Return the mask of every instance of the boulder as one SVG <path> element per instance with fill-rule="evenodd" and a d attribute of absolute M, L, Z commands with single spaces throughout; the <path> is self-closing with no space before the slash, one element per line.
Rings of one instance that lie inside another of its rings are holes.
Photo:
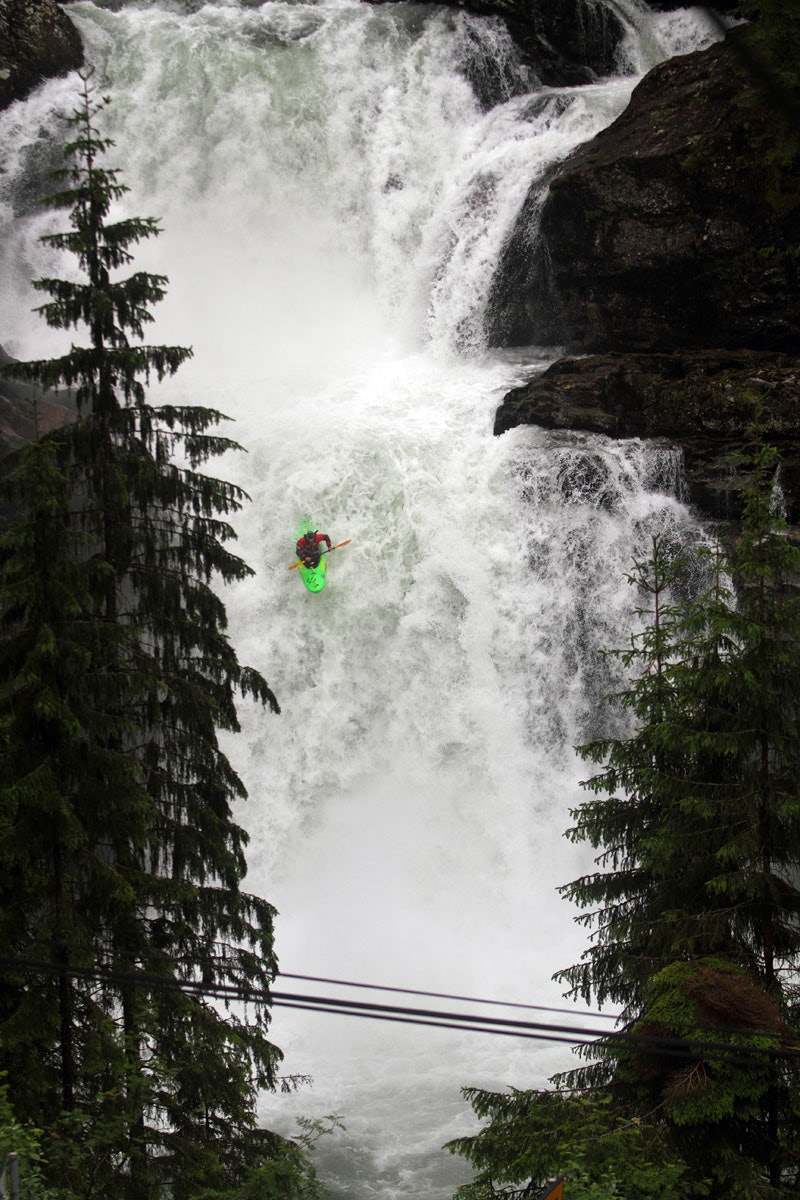
<path fill-rule="evenodd" d="M 81 39 L 75 26 L 55 0 L 0 0 L 0 109 L 5 108 L 14 101 L 23 98 L 45 79 L 62 75 L 83 65 L 84 55 Z"/>
<path fill-rule="evenodd" d="M 503 257 L 492 299 L 489 335 L 494 345 L 557 344 L 569 356 L 506 398 L 497 414 L 496 433 L 520 423 L 591 430 L 615 437 L 667 438 L 684 448 L 689 498 L 702 513 L 717 519 L 736 516 L 741 479 L 732 456 L 742 446 L 750 419 L 749 396 L 758 395 L 765 405 L 764 434 L 784 455 L 780 476 L 790 521 L 800 521 L 800 138 L 798 134 L 796 73 L 765 72 L 744 27 L 704 52 L 674 58 L 654 69 L 638 85 L 624 114 L 558 168 L 545 195 L 531 193 Z"/>

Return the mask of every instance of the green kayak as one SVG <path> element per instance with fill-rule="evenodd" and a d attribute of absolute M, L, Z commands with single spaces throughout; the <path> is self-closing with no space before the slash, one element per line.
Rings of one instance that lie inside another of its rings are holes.
<path fill-rule="evenodd" d="M 298 568 L 298 572 L 306 588 L 312 592 L 319 592 L 324 588 L 326 581 L 326 559 L 323 554 L 318 565 L 312 569 L 301 564 Z M 296 540 L 309 531 L 317 527 L 310 522 L 306 521 L 299 528 L 296 534 Z"/>

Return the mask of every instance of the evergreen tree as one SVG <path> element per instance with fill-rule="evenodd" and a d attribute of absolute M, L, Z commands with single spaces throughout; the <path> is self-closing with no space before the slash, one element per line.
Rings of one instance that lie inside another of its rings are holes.
<path fill-rule="evenodd" d="M 210 584 L 244 578 L 251 570 L 225 545 L 235 536 L 226 518 L 246 499 L 239 488 L 202 473 L 202 464 L 236 445 L 213 432 L 223 414 L 201 407 L 149 404 L 145 384 L 173 373 L 189 354 L 188 349 L 140 344 L 151 307 L 164 294 L 165 277 L 140 272 L 120 279 L 135 243 L 159 232 L 153 219 L 110 219 L 111 206 L 128 190 L 99 162 L 112 143 L 98 132 L 103 106 L 86 75 L 60 189 L 48 202 L 69 212 L 71 228 L 45 240 L 78 256 L 82 280 L 42 279 L 35 284 L 51 298 L 40 309 L 50 326 L 88 331 L 88 342 L 55 359 L 13 365 L 13 374 L 38 386 L 73 388 L 79 417 L 58 435 L 27 446 L 4 481 L 4 494 L 20 514 L 5 536 L 0 581 L 0 716 L 4 762 L 0 840 L 8 946 L 19 958 L 57 965 L 56 980 L 7 967 L 0 983 L 0 1038 L 21 1116 L 52 1125 L 60 1110 L 75 1111 L 70 1134 L 109 1140 L 106 1188 L 134 1200 L 166 1191 L 176 1198 L 237 1180 L 261 1156 L 265 1143 L 254 1128 L 256 1090 L 273 1084 L 278 1053 L 267 1038 L 269 986 L 275 972 L 270 904 L 243 891 L 246 834 L 232 819 L 231 805 L 245 790 L 217 743 L 219 730 L 237 730 L 236 692 L 280 711 L 266 680 L 239 662 L 227 637 L 225 607 Z M 212 997 L 220 988 L 245 991 L 251 1003 L 221 1012 Z M 69 1183 L 69 1154 L 61 1159 Z"/>
<path fill-rule="evenodd" d="M 755 972 L 771 989 L 777 969 L 776 955 L 793 964 L 800 946 L 797 890 L 793 884 L 800 845 L 797 803 L 791 799 L 800 747 L 797 740 L 794 660 L 800 627 L 800 607 L 786 584 L 800 557 L 773 523 L 757 477 L 747 504 L 743 535 L 733 554 L 724 559 L 718 546 L 711 561 L 711 586 L 694 602 L 667 603 L 665 596 L 683 567 L 666 561 L 657 541 L 650 562 L 637 565 L 636 583 L 653 598 L 649 622 L 620 657 L 639 674 L 616 699 L 636 716 L 636 729 L 630 737 L 594 741 L 581 749 L 584 756 L 604 766 L 585 786 L 600 797 L 581 805 L 570 837 L 603 849 L 597 863 L 602 869 L 561 889 L 583 907 L 600 905 L 581 921 L 598 929 L 582 963 L 559 974 L 577 995 L 623 1004 L 623 1015 L 640 1010 L 644 990 L 653 972 L 672 959 L 723 955 Z M 766 451 L 756 446 L 753 465 Z"/>
<path fill-rule="evenodd" d="M 83 773 L 95 747 L 86 742 L 84 730 L 106 724 L 107 716 L 88 687 L 74 685 L 87 679 L 92 663 L 113 652 L 116 628 L 86 619 L 93 584 L 102 565 L 86 554 L 85 537 L 70 526 L 70 483 L 58 460 L 64 456 L 64 443 L 57 438 L 36 439 L 17 453 L 2 481 L 2 498 L 19 514 L 0 540 L 2 621 L 0 642 L 2 806 L 0 832 L 0 885 L 3 897 L 0 920 L 3 953 L 67 966 L 76 959 L 91 964 L 91 935 L 75 905 L 74 865 L 86 849 L 86 832 L 71 800 L 77 773 Z M 77 1006 L 89 1002 L 66 973 L 44 978 L 32 988 L 23 976 L 6 975 L 0 997 L 4 1052 L 14 1080 L 24 1075 L 30 1095 L 57 1095 L 67 1110 L 75 1104 L 76 1058 L 87 1051 L 74 1043 L 93 1023 Z M 55 1055 L 45 1051 L 51 1045 L 59 1050 Z"/>
<path fill-rule="evenodd" d="M 579 826 L 568 833 L 572 839 L 589 841 L 595 849 L 602 848 L 596 863 L 600 870 L 561 889 L 584 907 L 599 906 L 578 920 L 587 927 L 597 926 L 597 932 L 579 965 L 561 973 L 573 992 L 602 1004 L 609 1000 L 623 1006 L 623 1014 L 639 1011 L 644 985 L 663 956 L 673 931 L 660 918 L 674 906 L 675 864 L 665 860 L 661 835 L 664 819 L 677 786 L 682 786 L 687 764 L 682 732 L 674 726 L 674 704 L 682 673 L 690 675 L 692 650 L 681 624 L 681 607 L 671 597 L 684 565 L 664 553 L 660 539 L 653 538 L 651 559 L 636 563 L 629 581 L 646 600 L 635 614 L 643 624 L 627 649 L 613 652 L 635 676 L 627 689 L 609 698 L 633 718 L 634 730 L 630 737 L 598 739 L 582 749 L 585 756 L 605 767 L 584 785 L 600 798 L 583 803 L 578 811 Z M 687 848 L 680 833 L 678 855 Z"/>
<path fill-rule="evenodd" d="M 709 1181 L 697 1177 L 657 1124 L 624 1115 L 608 1093 L 579 1094 L 560 1089 L 537 1091 L 511 1089 L 508 1094 L 467 1087 L 462 1091 L 486 1126 L 477 1133 L 456 1139 L 446 1145 L 450 1152 L 465 1157 L 476 1171 L 474 1179 L 458 1188 L 455 1200 L 538 1200 L 545 1181 L 561 1177 L 564 1181 L 564 1195 L 571 1200 L 692 1200 L 709 1195 Z"/>
<path fill-rule="evenodd" d="M 676 1161 L 688 1164 L 696 1181 L 709 1180 L 719 1200 L 780 1196 L 798 1188 L 797 970 L 800 960 L 800 738 L 796 668 L 800 646 L 800 553 L 770 505 L 777 453 L 762 442 L 758 409 L 741 463 L 750 471 L 740 537 L 727 554 L 717 547 L 710 556 L 707 585 L 695 601 L 675 598 L 683 564 L 667 561 L 656 539 L 650 561 L 637 565 L 632 580 L 646 597 L 643 629 L 619 655 L 635 677 L 615 699 L 634 719 L 630 734 L 591 742 L 580 752 L 602 769 L 584 785 L 596 796 L 578 807 L 570 837 L 600 850 L 596 870 L 560 890 L 588 912 L 580 918 L 594 933 L 581 962 L 556 976 L 585 1000 L 619 1004 L 625 1037 L 608 1037 L 588 1048 L 594 1061 L 557 1079 L 574 1100 L 608 1101 L 617 1115 L 647 1125 L 650 1137 L 666 1138 Z M 532 1137 L 545 1135 L 555 1101 L 531 1099 Z M 469 1141 L 457 1149 L 480 1162 L 481 1143 Z M 494 1102 L 477 1093 L 489 1113 Z"/>
<path fill-rule="evenodd" d="M 770 1049 L 790 1045 L 796 971 L 800 952 L 800 739 L 797 721 L 796 661 L 800 637 L 800 603 L 794 586 L 800 575 L 800 555 L 770 505 L 777 453 L 761 441 L 758 410 L 741 464 L 750 470 L 740 539 L 724 560 L 717 549 L 710 588 L 696 601 L 678 606 L 663 654 L 653 661 L 654 620 L 637 641 L 634 654 L 644 668 L 623 699 L 635 703 L 639 724 L 632 737 L 583 747 L 584 756 L 607 766 L 587 784 L 604 798 L 580 807 L 572 838 L 605 847 L 598 864 L 618 866 L 620 839 L 627 850 L 622 870 L 602 871 L 565 887 L 564 893 L 582 906 L 600 904 L 588 920 L 599 928 L 583 963 L 559 975 L 583 994 L 620 1001 L 636 1029 L 687 1038 L 686 1011 L 695 1039 L 705 1012 L 709 1042 L 747 1025 L 746 1013 L 755 1012 Z M 568 1077 L 573 1087 L 613 1079 L 618 1095 L 637 1096 L 645 1108 L 665 1103 L 676 1144 L 733 1196 L 767 1181 L 778 1192 L 784 1183 L 797 1132 L 793 1098 L 797 1071 L 784 1060 L 768 1072 L 745 1061 L 723 1085 L 721 1069 L 700 1052 L 662 1068 L 621 1056 L 612 1045 L 599 1062 Z M 675 970 L 678 963 L 694 964 L 690 973 Z"/>

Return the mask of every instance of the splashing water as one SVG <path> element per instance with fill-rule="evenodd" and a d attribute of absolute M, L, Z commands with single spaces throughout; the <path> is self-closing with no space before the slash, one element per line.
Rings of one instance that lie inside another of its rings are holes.
<path fill-rule="evenodd" d="M 498 24 L 424 5 L 368 6 L 349 0 L 304 3 L 98 6 L 81 0 L 70 6 L 110 105 L 111 156 L 130 188 L 125 210 L 159 218 L 164 234 L 141 248 L 136 265 L 171 277 L 150 340 L 193 345 L 196 355 L 161 392 L 165 399 L 213 405 L 231 416 L 230 432 L 249 453 L 228 456 L 217 471 L 243 485 L 253 500 L 238 519 L 239 548 L 256 575 L 224 593 L 239 657 L 266 673 L 284 708 L 279 719 L 245 708 L 242 733 L 226 746 L 251 795 L 238 817 L 250 833 L 248 886 L 278 905 L 277 950 L 285 972 L 554 1006 L 564 1004 L 550 976 L 579 957 L 584 940 L 556 889 L 589 864 L 562 836 L 587 769 L 572 749 L 609 719 L 601 699 L 616 682 L 601 654 L 630 628 L 633 599 L 624 574 L 659 529 L 679 533 L 692 522 L 679 497 L 679 459 L 668 448 L 525 428 L 492 438 L 493 414 L 505 391 L 547 364 L 555 349 L 488 353 L 482 327 L 495 265 L 530 185 L 622 111 L 639 74 L 660 58 L 705 44 L 713 35 L 693 10 L 657 17 L 632 0 L 613 4 L 629 26 L 617 77 L 580 89 L 537 89 Z M 297 1116 L 340 1112 L 346 1126 L 319 1145 L 319 1168 L 334 1198 L 444 1200 L 468 1172 L 439 1147 L 475 1126 L 460 1086 L 537 1086 L 570 1061 L 565 1046 L 275 1009 L 273 1030 L 287 1074 L 312 1075 L 313 1087 L 263 1098 L 264 1121 L 290 1134 Z M 63 336 L 34 319 L 31 277 L 72 270 L 36 240 L 64 219 L 34 211 L 30 198 L 64 138 L 54 115 L 76 104 L 75 78 L 53 82 L 0 116 L 1 342 L 20 359 L 57 353 Z M 306 517 L 349 546 L 330 558 L 326 591 L 311 596 L 290 571 L 295 526 Z M 476 57 L 491 64 L 501 100 L 486 111 L 469 81 Z"/>

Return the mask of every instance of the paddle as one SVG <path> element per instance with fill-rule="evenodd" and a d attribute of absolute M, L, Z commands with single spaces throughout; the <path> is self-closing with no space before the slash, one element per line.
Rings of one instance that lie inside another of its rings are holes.
<path fill-rule="evenodd" d="M 331 552 L 331 551 L 351 543 L 352 539 L 347 539 L 333 546 L 329 549 L 325 549 L 322 553 L 323 555 Z M 298 560 L 289 566 L 288 570 L 292 570 L 302 565 L 303 565 L 302 560 Z"/>

